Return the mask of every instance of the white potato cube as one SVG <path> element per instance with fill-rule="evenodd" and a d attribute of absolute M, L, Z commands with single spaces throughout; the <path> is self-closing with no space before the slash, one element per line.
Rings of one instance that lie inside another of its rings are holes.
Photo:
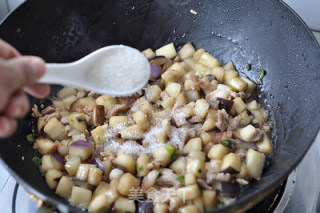
<path fill-rule="evenodd" d="M 171 97 L 176 98 L 179 94 L 181 91 L 181 85 L 179 83 L 169 82 L 166 87 L 165 90 L 168 94 Z"/>
<path fill-rule="evenodd" d="M 248 171 L 248 174 L 252 177 L 256 179 L 259 179 L 264 165 L 265 160 L 265 156 L 264 154 L 259 152 L 252 149 L 249 149 L 247 153 L 246 159 L 246 163 Z"/>
<path fill-rule="evenodd" d="M 191 56 L 193 56 L 194 52 L 195 54 L 195 49 L 191 43 L 189 42 L 187 43 L 179 50 L 178 54 L 181 60 L 183 60 Z"/>
<path fill-rule="evenodd" d="M 91 201 L 92 193 L 90 190 L 76 186 L 73 186 L 71 195 L 70 204 L 79 208 L 82 208 L 87 209 Z"/>
<path fill-rule="evenodd" d="M 244 141 L 251 142 L 251 141 L 256 134 L 257 132 L 255 127 L 250 124 L 251 125 L 248 125 L 245 127 L 239 130 L 239 133 L 241 137 Z"/>
<path fill-rule="evenodd" d="M 168 44 L 156 50 L 156 55 L 159 56 L 165 56 L 165 57 L 170 59 L 174 58 L 177 54 L 176 50 L 173 43 L 169 43 L 171 44 Z"/>

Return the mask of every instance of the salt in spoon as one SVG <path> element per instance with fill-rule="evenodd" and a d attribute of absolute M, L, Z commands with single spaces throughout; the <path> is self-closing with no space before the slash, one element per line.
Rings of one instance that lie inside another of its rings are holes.
<path fill-rule="evenodd" d="M 134 94 L 146 85 L 150 76 L 150 66 L 148 61 L 142 53 L 136 49 L 122 45 L 112 45 L 99 49 L 84 57 L 74 62 L 68 63 L 46 63 L 46 74 L 38 81 L 41 83 L 58 84 L 71 86 L 77 88 L 81 88 L 101 94 L 105 94 L 113 96 L 128 96 Z"/>

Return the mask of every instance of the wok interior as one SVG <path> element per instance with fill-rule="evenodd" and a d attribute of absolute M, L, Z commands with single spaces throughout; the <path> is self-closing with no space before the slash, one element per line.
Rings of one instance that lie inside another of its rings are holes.
<path fill-rule="evenodd" d="M 319 84 L 320 50 L 310 33 L 295 15 L 277 1 L 254 1 L 246 0 L 239 2 L 232 1 L 190 0 L 175 1 L 149 0 L 134 1 L 126 0 L 95 1 L 89 3 L 85 0 L 75 0 L 71 1 L 29 0 L 9 16 L 0 27 L 0 37 L 13 45 L 23 54 L 42 56 L 47 62 L 68 62 L 76 60 L 101 47 L 113 44 L 125 44 L 141 50 L 149 47 L 155 49 L 171 41 L 178 47 L 191 40 L 196 48 L 204 48 L 219 59 L 222 65 L 231 59 L 239 71 L 254 80 L 258 79 L 259 73 L 258 69 L 265 69 L 267 74 L 264 78 L 259 102 L 270 112 L 274 125 L 274 142 L 275 151 L 267 166 L 261 179 L 247 187 L 238 201 L 222 210 L 231 211 L 247 208 L 260 200 L 280 184 L 303 156 L 312 142 L 319 128 L 320 122 L 319 106 L 320 100 L 315 97 L 320 93 Z M 18 132 L 13 137 L 1 141 L 3 145 L 0 150 L 1 158 L 18 181 L 28 186 L 29 190 L 42 198 L 48 197 L 51 202 L 60 202 L 67 205 L 67 201 L 54 194 L 48 187 L 37 168 L 32 161 L 34 150 L 26 139 L 26 135 L 31 132 L 32 124 L 31 115 L 20 121 Z M 246 63 L 252 63 L 253 71 L 246 71 Z M 58 86 L 52 88 L 52 96 L 57 92 Z M 197 15 L 190 13 L 191 9 L 197 11 Z M 31 98 L 32 104 L 40 101 Z"/>

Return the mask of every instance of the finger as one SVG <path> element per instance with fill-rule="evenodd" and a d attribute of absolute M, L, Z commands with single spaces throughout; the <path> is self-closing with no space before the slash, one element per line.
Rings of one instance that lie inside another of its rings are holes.
<path fill-rule="evenodd" d="M 1 80 L 1 84 L 4 85 L 9 94 L 11 94 L 24 87 L 30 85 L 34 84 L 40 77 L 44 75 L 45 71 L 45 65 L 44 61 L 40 58 L 32 56 L 27 57 L 21 56 L 22 57 L 17 57 L 6 61 L 2 61 L 2 70 L 3 76 L 6 76 L 6 78 Z"/>
<path fill-rule="evenodd" d="M 28 112 L 29 106 L 29 101 L 27 95 L 22 91 L 20 91 L 13 96 L 12 96 L 4 112 L 4 116 L 5 115 L 12 118 L 22 118 Z"/>
<path fill-rule="evenodd" d="M 4 116 L 0 116 L 0 138 L 5 138 L 10 136 L 15 132 L 17 125 L 17 121 L 15 119 Z"/>
<path fill-rule="evenodd" d="M 44 98 L 48 96 L 50 92 L 50 88 L 49 85 L 45 84 L 36 83 L 36 84 L 31 85 L 24 88 L 24 91 L 33 96 L 37 98 Z"/>
<path fill-rule="evenodd" d="M 15 57 L 20 56 L 20 54 L 16 49 L 6 42 L 0 39 L 0 57 L 5 59 L 9 59 Z"/>

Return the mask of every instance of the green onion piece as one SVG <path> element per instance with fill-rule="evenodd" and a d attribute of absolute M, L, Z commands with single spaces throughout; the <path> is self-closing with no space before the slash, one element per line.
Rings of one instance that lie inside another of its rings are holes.
<path fill-rule="evenodd" d="M 171 153 L 173 153 L 175 148 L 171 145 L 167 144 L 168 145 L 165 145 L 166 150 Z"/>
<path fill-rule="evenodd" d="M 247 63 L 246 68 L 249 72 L 250 71 L 252 67 L 253 66 L 249 63 Z"/>
<path fill-rule="evenodd" d="M 42 160 L 37 156 L 36 156 L 32 159 L 36 166 L 41 166 L 42 164 Z"/>
<path fill-rule="evenodd" d="M 141 165 L 138 169 L 139 171 L 143 171 L 144 169 L 143 165 L 142 167 Z"/>
<path fill-rule="evenodd" d="M 158 177 L 159 179 L 162 175 L 161 171 L 158 175 Z"/>
<path fill-rule="evenodd" d="M 198 173 L 202 173 L 202 170 L 200 169 L 198 169 Z"/>
<path fill-rule="evenodd" d="M 161 84 L 164 84 L 165 83 L 163 79 L 161 79 Z"/>
<path fill-rule="evenodd" d="M 32 142 L 34 142 L 36 138 L 35 133 L 33 132 L 29 134 L 26 136 L 27 141 Z"/>
<path fill-rule="evenodd" d="M 164 146 L 166 147 L 165 148 L 171 155 L 171 157 L 170 157 L 172 161 L 176 160 L 178 158 L 179 154 L 178 154 L 179 152 L 176 148 L 168 144 Z"/>
<path fill-rule="evenodd" d="M 263 69 L 260 70 L 260 75 L 258 81 L 259 84 L 263 84 L 262 80 L 265 75 L 265 70 Z"/>
<path fill-rule="evenodd" d="M 218 200 L 218 205 L 221 205 L 219 206 L 224 205 L 225 205 L 224 201 L 222 201 Z"/>
<path fill-rule="evenodd" d="M 178 180 L 180 182 L 184 182 L 184 175 L 181 175 L 177 177 L 176 180 Z"/>

